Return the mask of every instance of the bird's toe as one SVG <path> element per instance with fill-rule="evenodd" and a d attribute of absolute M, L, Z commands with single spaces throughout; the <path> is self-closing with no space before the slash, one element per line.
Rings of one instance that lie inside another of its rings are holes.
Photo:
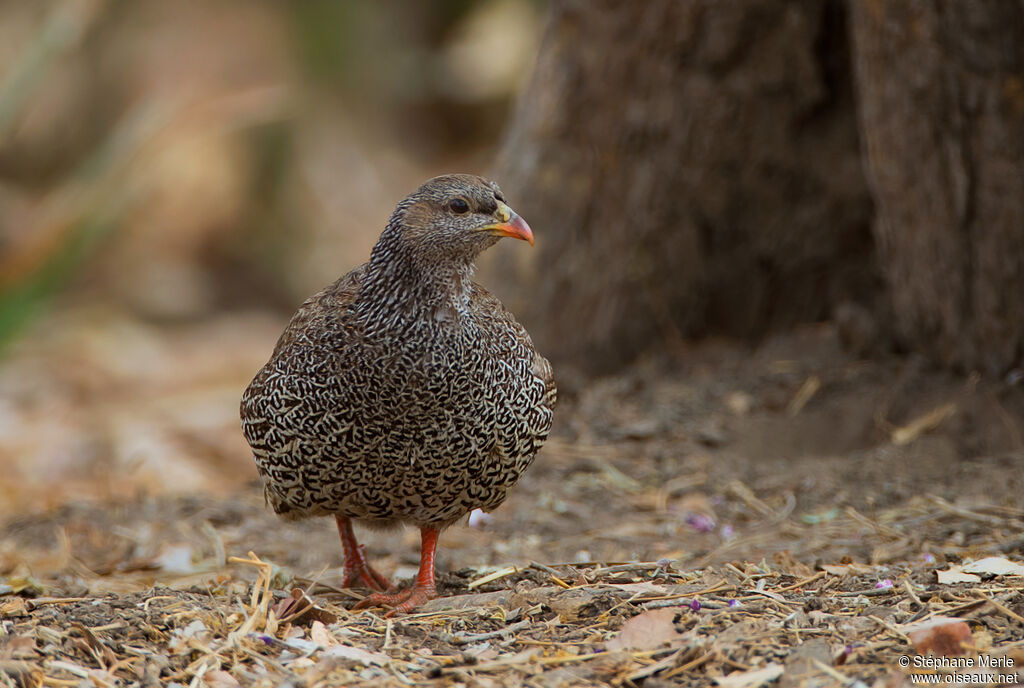
<path fill-rule="evenodd" d="M 435 599 L 438 595 L 435 586 L 424 586 L 418 584 L 404 590 L 394 593 L 379 592 L 370 595 L 353 606 L 353 610 L 359 610 L 374 607 L 391 607 L 390 611 L 385 616 L 390 618 L 399 613 L 408 613 L 431 599 Z"/>

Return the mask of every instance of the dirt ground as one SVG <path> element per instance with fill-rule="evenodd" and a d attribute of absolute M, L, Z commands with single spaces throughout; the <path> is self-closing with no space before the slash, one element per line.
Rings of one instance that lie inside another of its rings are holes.
<path fill-rule="evenodd" d="M 332 522 L 280 522 L 264 506 L 254 473 L 231 442 L 194 441 L 188 454 L 205 470 L 194 479 L 178 478 L 183 458 L 161 486 L 150 477 L 105 492 L 65 485 L 92 485 L 103 471 L 128 471 L 101 459 L 67 481 L 31 482 L 23 465 L 0 525 L 0 677 L 0 685 L 105 686 L 209 685 L 686 686 L 910 685 L 912 677 L 950 670 L 899 665 L 901 656 L 920 657 L 929 646 L 914 624 L 949 617 L 947 628 L 964 629 L 967 657 L 1000 659 L 1005 680 L 1024 680 L 1024 584 L 1024 522 L 1024 385 L 1015 374 L 1001 381 L 937 372 L 913 358 L 857 361 L 840 349 L 833 327 L 824 324 L 773 339 L 754 349 L 723 340 L 683 346 L 671 355 L 641 361 L 620 375 L 591 382 L 565 375 L 553 437 L 504 506 L 478 523 L 455 526 L 442 535 L 438 556 L 440 598 L 414 614 L 385 619 L 382 610 L 348 611 L 363 592 L 338 590 L 341 553 Z M 408 530 L 385 533 L 359 531 L 378 570 L 401 582 L 415 575 L 419 534 Z M 986 560 L 967 582 L 940 582 L 939 572 Z M 219 408 L 229 391 L 202 398 Z"/>

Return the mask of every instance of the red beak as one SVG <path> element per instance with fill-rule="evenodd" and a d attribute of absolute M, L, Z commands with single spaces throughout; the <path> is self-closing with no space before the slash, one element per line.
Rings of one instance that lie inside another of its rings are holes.
<path fill-rule="evenodd" d="M 527 241 L 532 247 L 534 244 L 534 239 L 532 231 L 528 224 L 518 214 L 513 214 L 510 220 L 506 222 L 490 225 L 485 228 L 496 234 L 502 236 L 510 237 Z"/>

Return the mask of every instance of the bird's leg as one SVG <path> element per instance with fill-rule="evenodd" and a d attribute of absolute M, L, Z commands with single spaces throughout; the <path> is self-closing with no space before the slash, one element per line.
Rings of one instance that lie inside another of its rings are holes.
<path fill-rule="evenodd" d="M 347 588 L 358 582 L 362 582 L 365 586 L 373 590 L 381 592 L 386 591 L 390 586 L 389 580 L 374 570 L 367 560 L 365 546 L 358 543 L 355 536 L 350 519 L 336 514 L 336 521 L 343 548 L 344 560 L 344 576 L 342 587 Z"/>
<path fill-rule="evenodd" d="M 393 608 L 386 616 L 390 617 L 400 612 L 407 613 L 429 600 L 437 597 L 435 582 L 435 558 L 439 529 L 430 527 L 421 527 L 421 558 L 419 570 L 415 584 L 408 589 L 395 593 L 375 593 L 360 601 L 352 609 L 360 609 L 373 606 L 387 606 Z"/>

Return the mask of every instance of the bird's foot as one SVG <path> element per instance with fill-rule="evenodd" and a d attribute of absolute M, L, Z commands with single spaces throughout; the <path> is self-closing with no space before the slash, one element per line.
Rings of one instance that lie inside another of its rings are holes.
<path fill-rule="evenodd" d="M 390 588 L 390 583 L 387 578 L 376 571 L 367 561 L 365 553 L 365 545 L 358 545 L 355 556 L 345 561 L 342 588 L 353 588 L 353 584 L 361 583 L 366 587 L 382 593 Z"/>
<path fill-rule="evenodd" d="M 438 597 L 435 586 L 416 584 L 409 588 L 395 593 L 378 592 L 370 595 L 356 604 L 353 608 L 355 610 L 378 606 L 391 607 L 391 609 L 385 616 L 390 618 L 399 613 L 408 613 L 428 601 Z"/>

